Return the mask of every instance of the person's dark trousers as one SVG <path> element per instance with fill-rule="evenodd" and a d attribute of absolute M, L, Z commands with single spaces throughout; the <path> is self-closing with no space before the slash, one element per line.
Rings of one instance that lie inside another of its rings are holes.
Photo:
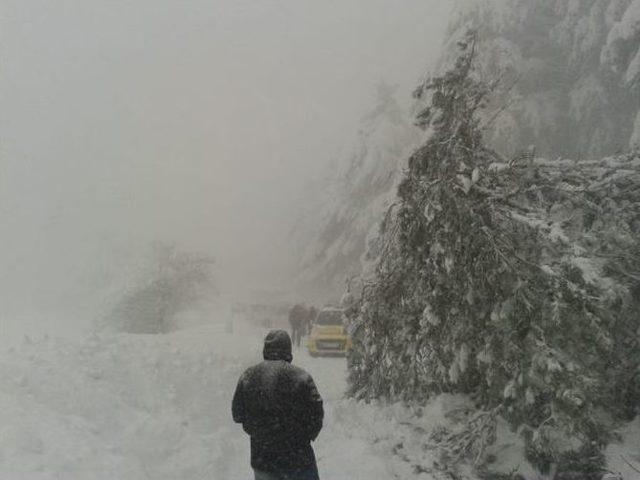
<path fill-rule="evenodd" d="M 301 335 L 302 336 L 300 327 L 299 327 L 292 329 L 292 343 L 298 347 L 300 346 L 301 339 Z"/>
<path fill-rule="evenodd" d="M 260 471 L 254 469 L 255 480 L 319 480 L 318 472 L 316 467 L 313 467 L 308 470 L 301 472 L 295 472 L 283 474 L 276 474 L 265 472 Z"/>

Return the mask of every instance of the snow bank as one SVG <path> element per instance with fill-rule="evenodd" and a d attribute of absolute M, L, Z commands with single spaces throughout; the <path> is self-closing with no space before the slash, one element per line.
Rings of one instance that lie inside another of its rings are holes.
<path fill-rule="evenodd" d="M 353 438 L 368 438 L 373 444 L 374 451 L 385 461 L 388 471 L 398 478 L 427 479 L 448 479 L 453 478 L 439 469 L 439 443 L 445 432 L 454 432 L 459 430 L 474 411 L 472 401 L 461 395 L 442 394 L 436 397 L 425 406 L 409 406 L 397 403 L 387 405 L 380 403 L 367 404 L 353 400 L 343 400 L 332 410 L 337 424 L 342 425 L 350 431 Z M 539 480 L 544 477 L 525 459 L 525 446 L 522 437 L 509 426 L 508 422 L 498 416 L 495 443 L 488 448 L 488 456 L 492 459 L 487 466 L 492 475 L 518 475 L 525 480 Z M 634 468 L 640 468 L 640 417 L 619 429 L 620 440 L 609 445 L 605 452 L 607 469 L 615 474 L 612 478 L 627 480 L 639 480 L 640 474 Z M 462 480 L 479 480 L 478 476 L 469 465 L 459 465 L 458 478 Z M 354 476 L 349 478 L 379 478 Z"/>
<path fill-rule="evenodd" d="M 248 455 L 246 441 L 238 435 L 230 435 L 229 403 L 238 373 L 248 360 L 259 357 L 259 341 L 238 342 L 239 337 L 222 333 L 212 327 L 162 336 L 94 335 L 82 342 L 44 338 L 35 342 L 27 341 L 20 347 L 11 349 L 0 357 L 0 478 L 23 479 L 132 479 L 248 478 L 248 467 L 239 461 Z"/>
<path fill-rule="evenodd" d="M 15 480 L 114 480 L 203 480 L 245 480 L 252 477 L 249 461 L 249 440 L 240 427 L 231 421 L 230 404 L 237 379 L 244 368 L 260 360 L 264 331 L 237 322 L 232 333 L 225 333 L 226 322 L 217 325 L 187 329 L 163 335 L 95 334 L 83 339 L 26 338 L 21 345 L 0 353 L 0 478 Z M 294 361 L 312 373 L 325 401 L 326 421 L 315 447 L 322 478 L 337 480 L 387 480 L 400 471 L 404 462 L 392 455 L 384 443 L 375 443 L 381 424 L 374 408 L 364 408 L 355 402 L 343 401 L 346 367 L 344 358 L 311 359 L 303 348 L 294 351 Z"/>
<path fill-rule="evenodd" d="M 620 441 L 612 443 L 607 447 L 606 453 L 608 468 L 611 472 L 620 474 L 624 480 L 632 480 L 640 479 L 640 447 L 640 416 L 633 421 L 621 428 L 619 432 L 620 436 Z"/>
<path fill-rule="evenodd" d="M 238 322 L 233 333 L 225 333 L 221 325 L 188 329 L 164 335 L 99 334 L 79 339 L 26 338 L 22 345 L 0 352 L 0 478 L 15 480 L 103 480 L 180 479 L 244 480 L 251 478 L 248 437 L 231 421 L 229 407 L 237 378 L 245 367 L 260 360 L 263 332 Z M 314 446 L 322 478 L 337 480 L 386 480 L 390 478 L 445 479 L 437 467 L 437 433 L 455 427 L 471 408 L 463 396 L 441 395 L 424 407 L 362 403 L 343 398 L 346 368 L 344 359 L 311 359 L 302 347 L 294 352 L 294 362 L 311 372 L 325 401 L 326 423 Z M 635 478 L 621 456 L 632 462 L 640 461 L 640 420 L 624 428 L 622 443 L 610 445 L 607 451 L 611 470 L 623 472 L 627 480 Z M 497 470 L 529 472 L 517 438 L 503 424 L 493 449 Z M 465 478 L 476 478 L 467 471 Z"/>

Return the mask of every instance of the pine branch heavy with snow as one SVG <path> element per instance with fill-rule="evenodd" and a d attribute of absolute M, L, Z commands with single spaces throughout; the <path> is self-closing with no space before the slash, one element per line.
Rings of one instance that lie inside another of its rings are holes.
<path fill-rule="evenodd" d="M 476 56 L 475 34 L 459 44 L 461 54 L 452 69 L 428 82 L 416 92 L 429 106 L 418 115 L 418 122 L 431 133 L 428 141 L 411 156 L 405 175 L 398 188 L 398 201 L 381 228 L 381 249 L 375 273 L 367 281 L 353 319 L 355 347 L 350 359 L 350 393 L 359 398 L 381 398 L 421 401 L 440 393 L 461 393 L 473 397 L 479 411 L 506 418 L 525 437 L 529 460 L 543 470 L 570 460 L 575 453 L 593 455 L 608 439 L 608 426 L 602 413 L 615 417 L 633 415 L 638 401 L 640 269 L 638 233 L 640 226 L 640 157 L 634 154 L 588 162 L 549 162 L 527 155 L 507 161 L 484 144 L 478 112 L 490 102 L 494 87 L 479 80 L 473 67 Z M 468 444 L 466 448 L 481 464 L 482 452 Z"/>

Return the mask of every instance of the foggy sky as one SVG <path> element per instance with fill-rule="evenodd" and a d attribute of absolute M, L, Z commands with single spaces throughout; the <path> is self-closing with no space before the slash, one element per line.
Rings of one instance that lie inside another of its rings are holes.
<path fill-rule="evenodd" d="M 5 0 L 2 15 L 0 84 L 2 152 L 0 168 L 0 302 L 26 307 L 39 297 L 61 293 L 82 271 L 91 270 L 108 244 L 139 244 L 152 240 L 171 241 L 216 255 L 220 278 L 265 285 L 282 274 L 290 254 L 285 238 L 310 181 L 318 177 L 337 151 L 352 140 L 380 80 L 399 85 L 400 100 L 407 100 L 411 90 L 439 50 L 451 0 L 188 0 L 56 0 Z"/>

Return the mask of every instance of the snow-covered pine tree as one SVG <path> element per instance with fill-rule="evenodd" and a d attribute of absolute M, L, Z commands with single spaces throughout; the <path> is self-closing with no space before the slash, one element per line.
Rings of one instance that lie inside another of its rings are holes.
<path fill-rule="evenodd" d="M 456 0 L 456 8 L 442 59 L 443 67 L 457 56 L 455 41 L 470 28 L 478 29 L 480 50 L 479 71 L 501 75 L 501 95 L 497 98 L 503 109 L 501 115 L 494 120 L 485 135 L 486 142 L 493 147 L 510 154 L 524 145 L 535 144 L 540 154 L 576 158 L 593 158 L 625 151 L 640 140 L 640 121 L 638 97 L 640 90 L 640 36 L 640 0 Z"/>
<path fill-rule="evenodd" d="M 166 333 L 175 329 L 175 317 L 180 313 L 195 306 L 209 295 L 215 293 L 213 270 L 214 261 L 211 257 L 196 253 L 182 251 L 173 245 L 157 244 L 151 251 L 146 268 L 142 268 L 133 282 L 115 301 L 100 322 L 102 328 L 114 329 L 131 333 Z"/>
<path fill-rule="evenodd" d="M 363 258 L 371 232 L 375 236 L 380 217 L 392 201 L 396 184 L 406 159 L 414 148 L 420 144 L 422 132 L 413 125 L 410 113 L 399 104 L 395 97 L 395 88 L 381 82 L 377 88 L 374 104 L 362 121 L 353 149 L 348 150 L 348 155 L 337 160 L 330 175 L 319 187 L 320 193 L 301 218 L 293 233 L 301 255 L 298 264 L 299 272 L 297 280 L 298 288 L 303 288 L 316 297 L 339 299 L 346 278 L 360 275 L 363 267 Z"/>
<path fill-rule="evenodd" d="M 472 32 L 459 45 L 461 53 L 451 70 L 421 85 L 415 95 L 428 98 L 428 106 L 418 116 L 418 123 L 431 132 L 428 141 L 410 157 L 406 173 L 398 188 L 398 201 L 381 226 L 381 249 L 375 273 L 366 282 L 353 319 L 355 347 L 350 360 L 350 393 L 359 398 L 382 398 L 421 401 L 443 392 L 468 394 L 475 400 L 478 410 L 467 431 L 450 436 L 447 441 L 456 460 L 468 454 L 481 463 L 483 446 L 493 438 L 495 416 L 502 415 L 525 436 L 529 460 L 543 470 L 557 464 L 576 469 L 574 458 L 596 458 L 580 467 L 584 472 L 600 469 L 598 450 L 609 439 L 602 413 L 618 415 L 625 405 L 618 400 L 624 396 L 633 403 L 639 399 L 632 384 L 639 367 L 638 331 L 640 319 L 637 294 L 640 277 L 639 245 L 640 161 L 635 154 L 596 162 L 547 162 L 535 159 L 533 153 L 506 161 L 484 145 L 478 112 L 488 104 L 493 87 L 479 80 L 475 73 L 476 37 Z"/>

